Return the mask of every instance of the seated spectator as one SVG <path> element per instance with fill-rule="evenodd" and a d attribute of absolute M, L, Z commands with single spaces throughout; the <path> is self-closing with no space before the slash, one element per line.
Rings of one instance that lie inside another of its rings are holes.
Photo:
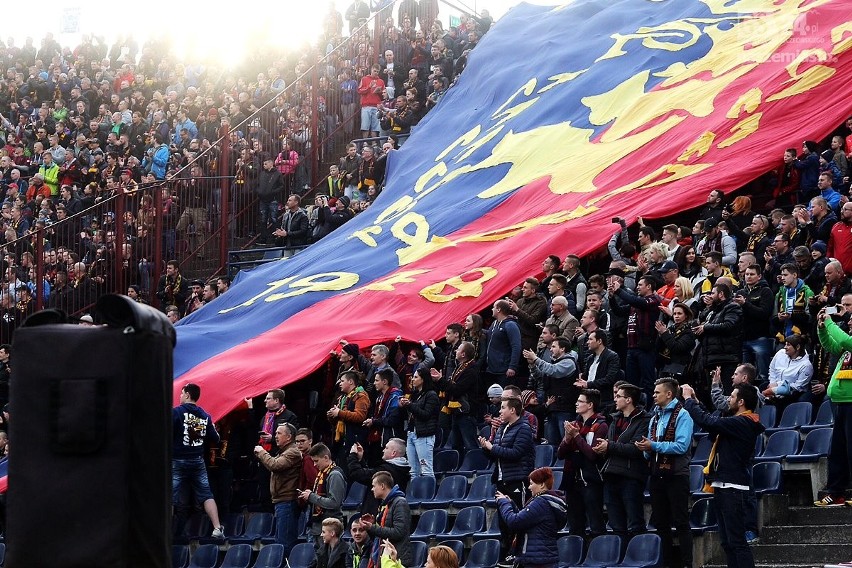
<path fill-rule="evenodd" d="M 348 551 L 348 547 L 341 539 L 343 531 L 343 524 L 341 520 L 336 518 L 329 518 L 322 521 L 321 535 L 321 543 L 317 551 L 315 562 L 315 568 L 345 568 L 346 555 Z"/>
<path fill-rule="evenodd" d="M 360 524 L 360 516 L 352 516 L 350 531 L 352 540 L 347 549 L 345 564 L 345 568 L 367 568 L 369 563 L 371 546 L 372 540 L 367 532 Z"/>
<path fill-rule="evenodd" d="M 358 482 L 370 488 L 374 474 L 380 471 L 388 472 L 393 480 L 393 484 L 397 486 L 403 491 L 407 489 L 411 476 L 410 472 L 411 468 L 406 456 L 406 445 L 404 441 L 398 438 L 391 438 L 384 446 L 380 463 L 374 468 L 368 467 L 364 462 L 364 448 L 359 444 L 354 445 L 348 456 L 349 482 Z M 376 515 L 379 509 L 379 503 L 372 494 L 368 493 L 361 507 L 361 512 Z"/>
<path fill-rule="evenodd" d="M 805 347 L 805 342 L 802 336 L 798 334 L 794 334 L 785 338 L 784 347 L 776 353 L 770 364 L 769 370 L 768 385 L 763 391 L 763 395 L 770 399 L 782 398 L 786 402 L 792 402 L 796 400 L 808 389 L 813 372 L 813 367 Z"/>

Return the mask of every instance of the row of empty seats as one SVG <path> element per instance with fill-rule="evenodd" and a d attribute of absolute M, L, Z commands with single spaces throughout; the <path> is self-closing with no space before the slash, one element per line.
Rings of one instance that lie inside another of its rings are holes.
<path fill-rule="evenodd" d="M 801 437 L 798 430 L 779 430 L 772 433 L 766 441 L 762 436 L 757 438 L 754 461 L 759 462 L 785 460 L 792 463 L 815 462 L 829 454 L 832 431 L 830 427 L 811 429 L 805 436 L 804 441 L 800 446 Z M 713 438 L 709 436 L 698 441 L 690 463 L 700 465 L 706 464 L 709 457 L 713 442 Z"/>
<path fill-rule="evenodd" d="M 172 545 L 172 568 L 249 568 L 250 564 L 254 568 L 281 568 L 284 563 L 284 546 L 279 544 L 270 544 L 261 548 L 253 565 L 251 564 L 252 548 L 249 544 L 239 544 L 231 546 L 226 553 L 220 565 L 218 561 L 219 555 L 219 546 L 215 544 L 202 544 L 190 556 L 190 548 L 186 545 Z"/>

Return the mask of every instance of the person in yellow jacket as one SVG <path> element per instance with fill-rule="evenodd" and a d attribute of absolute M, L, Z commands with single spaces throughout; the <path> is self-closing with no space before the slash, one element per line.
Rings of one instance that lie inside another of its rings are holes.
<path fill-rule="evenodd" d="M 54 161 L 52 153 L 46 150 L 43 154 L 43 162 L 39 169 L 38 173 L 42 174 L 45 183 L 50 189 L 50 196 L 56 198 L 59 194 L 59 182 L 60 168 Z"/>

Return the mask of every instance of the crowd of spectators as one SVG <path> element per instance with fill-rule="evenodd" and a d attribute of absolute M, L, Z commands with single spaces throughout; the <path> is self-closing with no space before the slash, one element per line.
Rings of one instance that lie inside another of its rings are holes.
<path fill-rule="evenodd" d="M 179 257 L 203 260 L 211 255 L 210 235 L 220 224 L 233 222 L 236 236 L 289 248 L 287 254 L 320 238 L 368 206 L 382 190 L 385 156 L 434 105 L 465 66 L 467 55 L 492 23 L 489 16 L 462 16 L 460 26 L 443 31 L 436 2 L 407 0 L 395 11 L 386 5 L 377 14 L 359 0 L 345 12 L 349 35 L 343 36 L 344 15 L 330 8 L 320 37 L 308 53 L 270 53 L 232 73 L 209 65 L 179 62 L 170 56 L 168 42 L 153 39 L 140 46 L 128 35 L 109 45 L 96 35 L 85 35 L 77 47 L 62 46 L 48 32 L 37 47 L 29 37 L 23 46 L 0 42 L 0 184 L 4 287 L 0 296 L 0 340 L 9 341 L 16 326 L 34 309 L 38 293 L 43 305 L 82 315 L 100 294 L 112 291 L 128 292 L 143 301 L 159 301 L 162 310 L 183 316 L 215 296 L 215 282 L 193 282 L 176 275 L 177 289 L 169 291 L 153 282 L 155 261 Z M 334 162 L 334 152 L 358 134 L 393 136 L 390 143 L 378 144 L 375 138 L 352 150 L 332 170 L 313 205 L 302 209 L 300 197 L 313 187 L 314 163 Z M 222 216 L 221 173 L 229 183 L 231 220 Z M 226 125 L 230 137 L 216 143 Z M 188 287 L 197 288 L 187 305 Z M 44 260 L 34 258 L 39 245 Z"/>
<path fill-rule="evenodd" d="M 411 479 L 435 476 L 433 458 L 436 447 L 483 451 L 493 464 L 503 564 L 552 565 L 557 561 L 551 529 L 568 523 L 571 533 L 590 538 L 610 528 L 627 537 L 646 531 L 642 492 L 650 476 L 652 510 L 669 566 L 692 565 L 688 481 L 693 423 L 715 424 L 683 398 L 701 401 L 706 409 L 749 415 L 759 403 L 783 407 L 800 400 L 819 406 L 827 395 L 838 407 L 826 495 L 814 505 L 841 506 L 850 481 L 845 391 L 837 383 L 849 373 L 852 302 L 852 204 L 849 200 L 849 138 L 839 133 L 822 152 L 815 141 L 787 151 L 771 176 L 773 191 L 764 210 L 744 194 L 729 202 L 714 188 L 690 225 L 639 223 L 637 240 L 624 220 L 608 244 L 611 260 L 604 270 L 589 272 L 576 254 L 556 254 L 487 311 L 447 325 L 444 337 L 373 345 L 366 351 L 343 339 L 323 371 L 333 379 L 324 393 L 325 414 L 297 415 L 286 408 L 283 391 L 271 390 L 256 413 L 251 402 L 218 424 L 222 442 L 207 455 L 211 467 L 234 471 L 227 462 L 256 455 L 248 471 L 265 491 L 259 506 L 275 504 L 279 542 L 292 547 L 298 515 L 304 511 L 321 566 L 375 566 L 383 540 L 405 567 L 412 557 L 408 539 L 413 519 L 404 493 Z M 138 52 L 129 38 L 110 48 L 90 36 L 74 49 L 62 48 L 48 33 L 37 50 L 31 43 L 0 48 L 6 71 L 0 85 L 4 148 L 0 157 L 5 276 L 0 302 L 0 339 L 31 311 L 39 288 L 48 305 L 84 310 L 99 292 L 125 283 L 130 297 L 154 293 L 173 322 L 227 291 L 227 278 L 206 282 L 183 278 L 178 262 L 168 262 L 160 282 L 152 282 L 151 243 L 156 238 L 170 257 L 179 233 L 191 234 L 197 254 L 204 255 L 206 223 L 222 208 L 210 180 L 224 152 L 230 152 L 234 194 L 258 197 L 258 223 L 245 222 L 236 231 L 295 248 L 324 236 L 371 203 L 381 191 L 385 159 L 425 111 L 436 105 L 491 22 L 486 13 L 444 33 L 429 0 L 404 0 L 372 39 L 362 23 L 371 16 L 367 5 L 357 0 L 346 14 L 351 38 L 342 40 L 343 15 L 329 11 L 320 50 L 290 66 L 276 60 L 253 81 L 171 61 L 165 45 L 149 43 Z M 316 113 L 323 152 L 332 152 L 331 134 L 346 142 L 359 135 L 370 141 L 347 146 L 345 156 L 331 166 L 312 207 L 303 208 L 300 197 L 312 184 L 305 158 L 312 143 L 311 114 Z M 726 553 L 737 554 L 758 538 L 754 507 L 737 509 L 744 531 L 722 530 Z M 355 479 L 369 486 L 372 496 L 348 523 L 353 541 L 339 549 L 344 527 L 341 502 Z M 564 464 L 558 485 L 550 468 L 534 469 L 532 459 L 537 445 L 549 444 Z M 236 494 L 226 474 L 213 492 L 221 510 L 249 504 L 253 498 Z M 44 228 L 45 281 L 35 284 L 34 227 Z M 63 223 L 63 219 L 98 203 L 122 200 L 122 207 Z M 322 54 L 327 54 L 316 88 L 299 76 Z M 223 146 L 215 146 L 220 126 L 244 125 Z M 524 519 L 533 514 L 553 521 L 534 531 Z M 671 526 L 678 532 L 679 556 L 673 555 Z M 735 471 L 734 489 L 751 493 Z M 714 463 L 729 465 L 722 445 Z M 164 209 L 152 207 L 158 190 Z M 852 134 L 852 118 L 841 132 Z M 162 234 L 153 234 L 161 215 Z"/>

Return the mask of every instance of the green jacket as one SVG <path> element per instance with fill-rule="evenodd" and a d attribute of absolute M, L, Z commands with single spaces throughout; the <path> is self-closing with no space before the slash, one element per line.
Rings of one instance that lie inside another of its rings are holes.
<path fill-rule="evenodd" d="M 827 317 L 824 327 L 818 327 L 818 334 L 820 342 L 825 350 L 834 354 L 842 354 L 828 385 L 827 393 L 833 403 L 852 403 L 852 337 L 846 333 L 831 319 Z"/>

